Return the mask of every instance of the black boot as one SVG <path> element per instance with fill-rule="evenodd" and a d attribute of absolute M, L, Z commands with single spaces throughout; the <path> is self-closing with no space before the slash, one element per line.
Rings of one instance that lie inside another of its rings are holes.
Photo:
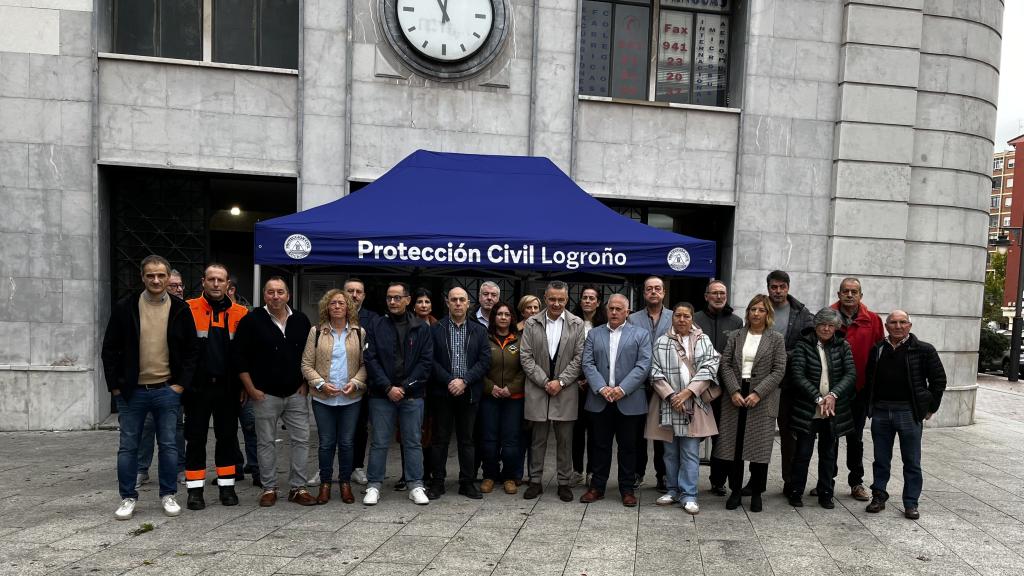
<path fill-rule="evenodd" d="M 189 488 L 188 490 L 187 505 L 186 505 L 189 510 L 202 510 L 206 506 L 203 494 L 203 488 Z"/>
<path fill-rule="evenodd" d="M 234 486 L 219 486 L 219 500 L 223 506 L 235 506 L 239 504 L 239 500 L 234 489 Z"/>
<path fill-rule="evenodd" d="M 733 510 L 737 508 L 741 503 L 741 491 L 732 491 L 729 496 L 726 503 L 726 508 L 729 510 Z"/>
<path fill-rule="evenodd" d="M 756 513 L 762 511 L 763 509 L 762 497 L 760 492 L 752 493 L 751 497 L 749 510 Z"/>

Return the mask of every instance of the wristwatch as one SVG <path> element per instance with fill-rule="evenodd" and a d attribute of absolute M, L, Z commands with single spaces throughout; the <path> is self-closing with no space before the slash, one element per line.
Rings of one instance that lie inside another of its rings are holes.
<path fill-rule="evenodd" d="M 315 390 L 319 392 L 320 391 L 321 391 L 325 383 L 324 379 L 320 378 L 322 379 L 317 380 L 315 384 L 314 385 Z"/>
<path fill-rule="evenodd" d="M 560 388 L 564 389 L 567 385 L 566 383 L 560 380 L 559 381 Z"/>
<path fill-rule="evenodd" d="M 815 402 L 817 405 L 821 405 L 824 401 L 826 399 L 822 396 L 818 396 Z"/>

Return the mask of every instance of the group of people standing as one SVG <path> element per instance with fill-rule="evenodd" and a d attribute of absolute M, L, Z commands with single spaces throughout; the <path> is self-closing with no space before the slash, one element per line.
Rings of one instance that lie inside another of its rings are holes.
<path fill-rule="evenodd" d="M 365 285 L 355 277 L 322 295 L 314 323 L 292 307 L 286 281 L 274 276 L 263 284 L 263 306 L 250 311 L 226 297 L 227 268 L 213 263 L 204 270 L 203 294 L 186 302 L 168 292 L 172 269 L 164 257 L 150 256 L 141 263 L 144 288 L 114 306 L 103 342 L 103 369 L 120 415 L 118 520 L 131 518 L 138 499 L 136 475 L 145 417 L 152 416 L 159 449 L 160 496 L 165 514 L 177 515 L 175 468 L 179 455 L 174 431 L 184 407 L 186 506 L 195 511 L 205 507 L 207 433 L 212 416 L 216 438 L 215 463 L 221 505 L 236 505 L 237 422 L 242 402 L 253 405 L 261 506 L 274 506 L 279 495 L 275 443 L 282 422 L 290 440 L 289 501 L 302 505 L 327 504 L 335 489 L 343 503 L 354 503 L 353 482 L 367 485 L 361 503 L 374 506 L 382 497 L 388 451 L 397 433 L 401 447 L 402 474 L 395 487 L 421 506 L 445 495 L 448 452 L 453 431 L 457 445 L 458 493 L 476 500 L 500 487 L 530 500 L 541 495 L 549 440 L 554 440 L 557 497 L 572 502 L 574 486 L 586 484 L 581 503 L 604 499 L 615 445 L 619 496 L 623 505 L 636 507 L 652 441 L 659 505 L 681 504 L 686 513 L 696 514 L 701 441 L 712 437 L 711 491 L 727 497 L 726 508 L 735 509 L 748 492 L 751 512 L 761 511 L 777 419 L 782 437 L 784 491 L 791 505 L 800 506 L 815 438 L 819 453 L 817 496 L 822 506 L 832 507 L 837 439 L 847 437 L 852 495 L 866 501 L 860 439 L 867 414 L 874 414 L 875 460 L 870 512 L 884 509 L 893 438 L 900 435 L 905 477 L 904 503 L 909 518 L 920 493 L 920 423 L 938 408 L 945 380 L 935 349 L 911 335 L 909 315 L 895 310 L 887 320 L 889 339 L 882 338 L 880 318 L 860 303 L 860 282 L 849 277 L 841 283 L 838 303 L 813 315 L 788 293 L 789 276 L 778 270 L 768 276 L 768 295 L 755 295 L 741 319 L 731 312 L 725 283 L 709 282 L 701 311 L 685 301 L 666 308 L 664 281 L 652 276 L 643 283 L 644 308 L 631 313 L 628 297 L 585 285 L 574 313 L 567 310 L 570 289 L 563 281 L 549 281 L 542 299 L 527 294 L 514 306 L 501 300 L 497 283 L 482 283 L 473 313 L 468 292 L 457 286 L 445 294 L 446 315 L 435 319 L 431 291 L 392 281 L 386 289 L 386 312 L 378 316 L 364 307 Z M 310 414 L 317 427 L 319 482 L 306 478 Z M 750 482 L 743 488 L 744 464 L 749 462 Z M 364 471 L 361 461 L 368 441 L 370 454 Z M 319 485 L 315 497 L 305 486 Z"/>

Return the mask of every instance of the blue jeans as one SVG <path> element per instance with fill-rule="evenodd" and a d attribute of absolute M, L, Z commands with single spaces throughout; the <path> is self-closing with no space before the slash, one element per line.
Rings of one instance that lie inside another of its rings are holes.
<path fill-rule="evenodd" d="M 923 423 L 915 421 L 911 409 L 892 409 L 880 408 L 876 406 L 873 410 L 871 425 L 871 431 L 874 448 L 873 477 L 872 491 L 877 493 L 884 500 L 889 499 L 886 487 L 891 474 L 891 463 L 894 440 L 898 435 L 903 465 L 904 484 L 903 495 L 903 503 L 906 508 L 917 508 L 923 484 L 923 477 L 920 463 Z"/>
<path fill-rule="evenodd" d="M 333 406 L 322 403 L 314 399 L 312 403 L 312 409 L 317 426 L 319 442 L 318 457 L 321 483 L 331 483 L 333 476 L 333 460 L 336 452 L 339 468 L 338 482 L 350 483 L 353 468 L 354 440 L 362 402 L 366 400 L 343 406 Z"/>
<path fill-rule="evenodd" d="M 699 453 L 700 444 L 703 438 L 675 436 L 671 442 L 664 442 L 665 481 L 668 493 L 683 503 L 696 502 L 700 460 Z"/>
<path fill-rule="evenodd" d="M 120 437 L 117 458 L 118 487 L 121 498 L 138 498 L 138 492 L 135 487 L 137 473 L 139 468 L 138 457 L 144 422 L 147 415 L 152 414 L 154 419 L 158 446 L 159 493 L 161 497 L 176 494 L 178 451 L 175 435 L 177 424 L 181 411 L 181 395 L 167 386 L 151 390 L 137 388 L 128 401 L 121 395 L 115 396 L 119 417 Z"/>
<path fill-rule="evenodd" d="M 521 431 L 524 414 L 524 399 L 500 399 L 484 396 L 480 403 L 479 414 L 483 470 L 483 477 L 494 481 L 517 480 L 521 478 L 522 454 L 520 444 Z"/>
<path fill-rule="evenodd" d="M 369 398 L 369 419 L 372 427 L 371 444 L 367 473 L 370 487 L 381 488 L 386 471 L 387 453 L 397 425 L 400 431 L 404 461 L 404 477 L 410 490 L 423 486 L 423 459 L 421 443 L 421 431 L 424 409 L 424 400 L 420 398 L 407 398 L 395 403 L 386 398 Z"/>
<path fill-rule="evenodd" d="M 155 441 L 155 424 L 152 415 L 147 414 L 143 426 L 138 455 L 139 465 L 138 474 L 148 475 L 149 469 L 152 463 L 154 453 Z M 180 473 L 185 470 L 185 444 L 183 410 L 180 413 L 176 428 L 176 443 L 178 451 L 177 471 Z"/>

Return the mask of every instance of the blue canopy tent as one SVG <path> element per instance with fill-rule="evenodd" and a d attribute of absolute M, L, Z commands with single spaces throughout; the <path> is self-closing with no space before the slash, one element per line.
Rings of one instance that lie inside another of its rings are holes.
<path fill-rule="evenodd" d="M 257 223 L 254 238 L 255 264 L 434 267 L 679 276 L 711 277 L 715 275 L 715 243 L 656 229 L 622 216 L 585 192 L 547 158 L 443 153 L 419 150 L 406 157 L 387 173 L 358 192 L 319 207 Z M 491 206 L 490 214 L 481 213 L 480 206 Z M 537 207 L 525 213 L 522 206 Z"/>

